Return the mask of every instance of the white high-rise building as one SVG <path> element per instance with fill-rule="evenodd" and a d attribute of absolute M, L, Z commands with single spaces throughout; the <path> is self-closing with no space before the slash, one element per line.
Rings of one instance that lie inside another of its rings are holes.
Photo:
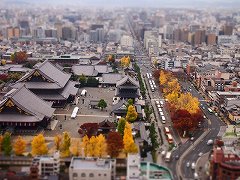
<path fill-rule="evenodd" d="M 140 156 L 137 154 L 128 154 L 127 161 L 127 180 L 139 180 L 140 178 Z"/>
<path fill-rule="evenodd" d="M 127 35 L 123 35 L 121 38 L 120 42 L 121 46 L 128 47 L 133 47 L 133 38 L 131 36 Z"/>

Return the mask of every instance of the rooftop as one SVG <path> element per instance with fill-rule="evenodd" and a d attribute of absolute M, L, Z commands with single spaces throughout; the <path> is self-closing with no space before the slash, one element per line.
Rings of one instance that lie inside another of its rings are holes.
<path fill-rule="evenodd" d="M 77 169 L 85 169 L 98 170 L 102 170 L 111 169 L 110 160 L 111 159 L 101 159 L 85 158 L 73 157 L 71 163 L 70 168 Z"/>

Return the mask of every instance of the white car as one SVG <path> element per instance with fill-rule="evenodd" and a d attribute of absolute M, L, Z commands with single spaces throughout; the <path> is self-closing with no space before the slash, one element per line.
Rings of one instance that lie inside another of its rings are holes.
<path fill-rule="evenodd" d="M 191 165 L 192 170 L 194 170 L 196 166 L 197 165 L 193 162 Z"/>
<path fill-rule="evenodd" d="M 186 165 L 186 167 L 190 167 L 190 162 L 187 162 Z"/>
<path fill-rule="evenodd" d="M 197 155 L 200 157 L 204 154 L 201 152 Z"/>
<path fill-rule="evenodd" d="M 207 142 L 207 145 L 212 145 L 213 144 L 213 140 L 211 139 L 210 138 Z"/>

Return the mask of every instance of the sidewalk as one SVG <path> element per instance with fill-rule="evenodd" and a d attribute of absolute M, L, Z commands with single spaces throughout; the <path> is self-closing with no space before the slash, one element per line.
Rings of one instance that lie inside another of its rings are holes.
<path fill-rule="evenodd" d="M 208 163 L 209 152 L 207 153 L 206 153 L 199 158 L 198 159 L 196 163 L 196 168 L 195 170 L 199 177 L 199 180 L 208 180 L 209 177 L 206 172 L 207 172 L 208 168 L 207 170 L 208 166 L 207 167 Z"/>

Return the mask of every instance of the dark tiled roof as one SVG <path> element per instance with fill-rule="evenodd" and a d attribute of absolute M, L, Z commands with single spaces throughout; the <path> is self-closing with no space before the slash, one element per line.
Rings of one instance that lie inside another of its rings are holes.
<path fill-rule="evenodd" d="M 61 95 L 67 99 L 69 96 L 70 95 L 74 95 L 75 97 L 76 93 L 77 95 L 78 89 L 74 87 L 76 83 L 72 81 L 69 81 L 66 85 L 62 92 L 61 91 Z"/>
<path fill-rule="evenodd" d="M 0 103 L 0 106 L 4 105 L 9 99 L 17 106 L 21 109 L 29 114 L 31 114 L 25 118 L 27 119 L 25 120 L 32 121 L 40 121 L 45 117 L 50 117 L 54 114 L 52 113 L 56 110 L 53 108 L 51 108 L 51 106 L 43 100 L 41 99 L 25 87 L 23 85 L 21 88 L 17 89 L 13 89 L 5 95 L 3 99 Z M 13 114 L 7 114 L 5 113 L 4 115 L 0 113 L 0 120 L 6 120 L 5 118 L 9 116 L 9 117 L 13 117 Z M 25 115 L 18 115 L 21 120 L 22 117 L 23 119 Z M 30 116 L 35 116 L 33 117 L 28 117 Z"/>
<path fill-rule="evenodd" d="M 112 107 L 112 112 L 119 110 L 119 108 L 123 106 L 123 105 L 127 106 L 128 102 L 123 99 L 121 100 L 116 104 Z M 127 109 L 124 109 L 122 110 L 127 112 Z"/>
<path fill-rule="evenodd" d="M 123 77 L 123 75 L 114 73 L 109 73 L 111 74 L 103 74 L 102 77 L 102 82 L 100 83 L 107 84 L 116 84 L 117 82 L 118 81 L 122 79 Z"/>
<path fill-rule="evenodd" d="M 99 73 L 104 74 L 109 73 L 113 71 L 112 68 L 106 65 L 75 65 L 73 66 L 72 67 L 73 73 L 77 75 L 82 75 L 82 74 L 86 76 L 97 76 L 98 74 Z"/>
<path fill-rule="evenodd" d="M 107 73 L 108 73 L 108 66 L 106 65 L 95 65 L 94 67 L 97 72 L 100 73 L 104 73 L 102 74 Z"/>
<path fill-rule="evenodd" d="M 50 81 L 52 82 L 50 83 L 43 83 L 44 87 L 43 89 L 59 89 L 64 87 L 70 78 L 71 76 L 70 74 L 66 73 L 59 68 L 54 65 L 48 61 L 47 60 L 42 63 L 34 66 L 35 69 L 21 78 L 17 83 L 22 82 L 37 71 L 44 77 Z M 40 89 L 39 87 L 34 88 L 35 85 L 39 83 L 40 82 L 28 82 L 27 84 L 27 88 Z M 39 86 L 38 84 L 37 86 Z"/>
<path fill-rule="evenodd" d="M 123 79 L 119 80 L 116 84 L 117 87 L 122 85 L 128 81 L 134 86 L 139 87 L 139 84 L 136 80 L 129 76 L 125 76 Z"/>
<path fill-rule="evenodd" d="M 76 65 L 72 66 L 73 73 L 77 75 L 82 75 L 82 74 L 86 76 L 97 76 L 98 72 L 94 69 L 94 66 L 90 65 Z"/>
<path fill-rule="evenodd" d="M 102 127 L 106 127 L 115 128 L 115 125 L 112 121 L 111 123 L 108 119 L 106 120 L 105 120 L 99 123 L 99 127 L 101 128 Z"/>
<path fill-rule="evenodd" d="M 57 85 L 59 84 L 48 82 L 19 82 L 15 84 L 11 87 L 15 88 L 19 88 L 23 86 L 24 85 L 27 87 L 25 88 L 32 89 L 59 89 L 61 88 Z"/>

